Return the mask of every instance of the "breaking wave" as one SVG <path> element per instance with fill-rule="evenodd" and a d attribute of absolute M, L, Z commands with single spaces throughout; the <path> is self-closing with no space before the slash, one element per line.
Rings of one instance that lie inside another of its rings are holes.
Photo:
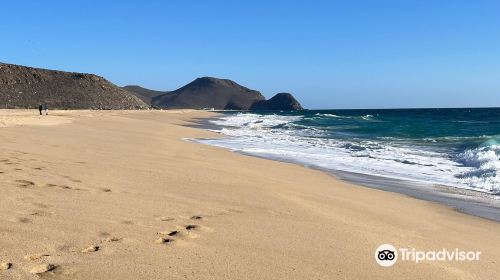
<path fill-rule="evenodd" d="M 211 122 L 222 128 L 217 131 L 226 136 L 218 139 L 206 139 L 201 142 L 231 149 L 235 151 L 292 162 L 329 170 L 337 170 L 445 185 L 493 194 L 500 194 L 500 146 L 494 141 L 487 141 L 487 136 L 472 137 L 467 138 L 455 136 L 423 137 L 419 139 L 399 137 L 393 135 L 369 134 L 373 122 L 366 122 L 366 133 L 352 133 L 353 128 L 359 130 L 360 122 L 372 120 L 374 116 L 370 114 L 354 116 L 343 116 L 327 113 L 320 113 L 304 115 L 238 113 L 226 115 Z M 461 152 L 454 146 L 446 146 L 450 140 L 454 143 L 471 139 L 482 142 L 480 147 L 464 148 Z M 344 123 L 349 117 L 354 123 Z M 331 121 L 325 122 L 328 117 Z"/>

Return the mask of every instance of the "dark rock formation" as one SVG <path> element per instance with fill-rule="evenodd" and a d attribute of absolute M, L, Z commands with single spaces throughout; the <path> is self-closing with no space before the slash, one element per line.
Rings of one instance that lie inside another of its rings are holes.
<path fill-rule="evenodd" d="M 148 108 L 148 105 L 130 93 L 111 83 L 102 77 L 92 74 L 75 73 L 42 69 L 9 64 L 0 63 L 0 108 L 37 108 L 39 103 L 47 103 L 49 108 L 70 109 L 137 109 Z"/>
<path fill-rule="evenodd" d="M 288 93 L 279 93 L 275 95 L 275 96 L 268 100 L 259 101 L 253 104 L 250 109 L 253 110 L 303 110 L 303 108 L 299 102 L 294 98 L 292 94 Z"/>
<path fill-rule="evenodd" d="M 164 95 L 169 93 L 169 91 L 160 91 L 152 90 L 135 85 L 130 85 L 122 87 L 122 88 L 130 92 L 143 101 L 147 104 L 151 105 L 152 99 L 157 96 Z"/>
<path fill-rule="evenodd" d="M 188 84 L 176 90 L 163 95 L 157 96 L 152 99 L 152 105 L 156 107 L 174 109 L 186 108 L 197 109 L 211 108 L 218 109 L 248 110 L 254 103 L 266 99 L 260 92 L 246 88 L 230 80 L 224 79 L 220 79 L 209 77 L 199 78 Z"/>

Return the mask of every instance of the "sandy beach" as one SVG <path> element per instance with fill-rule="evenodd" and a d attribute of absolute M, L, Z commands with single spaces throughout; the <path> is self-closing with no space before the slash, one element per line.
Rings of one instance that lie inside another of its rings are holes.
<path fill-rule="evenodd" d="M 291 164 L 247 156 L 186 140 L 190 138 L 218 137 L 213 133 L 188 126 L 194 118 L 213 117 L 214 113 L 188 110 L 168 111 L 51 111 L 49 116 L 39 116 L 36 110 L 1 110 L 0 115 L 0 263 L 4 263 L 5 270 L 0 270 L 0 279 L 436 279 L 497 279 L 500 272 L 500 223 L 460 213 L 441 205 L 411 198 L 399 194 L 358 186 L 338 180 L 326 173 Z M 458 249 L 468 251 L 481 251 L 480 261 L 398 262 L 393 267 L 383 268 L 374 259 L 375 248 L 384 243 L 423 250 Z"/>

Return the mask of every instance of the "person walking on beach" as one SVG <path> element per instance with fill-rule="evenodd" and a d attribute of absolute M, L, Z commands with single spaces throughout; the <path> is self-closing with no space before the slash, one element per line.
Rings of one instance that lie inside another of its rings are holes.
<path fill-rule="evenodd" d="M 38 108 L 39 110 L 39 114 L 42 115 L 42 111 L 43 107 L 42 104 L 39 104 Z"/>
<path fill-rule="evenodd" d="M 48 107 L 46 103 L 43 104 L 43 109 L 45 113 L 45 115 L 48 115 Z"/>

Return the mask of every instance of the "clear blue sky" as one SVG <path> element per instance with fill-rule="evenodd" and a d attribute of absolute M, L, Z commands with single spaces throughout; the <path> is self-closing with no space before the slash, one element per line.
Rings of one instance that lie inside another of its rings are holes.
<path fill-rule="evenodd" d="M 500 1 L 425 1 L 385 0 L 361 1 L 352 0 L 338 1 L 125 1 L 18 1 L 2 1 L 0 15 L 0 61 L 37 67 L 100 74 L 119 85 L 136 84 L 159 90 L 173 90 L 200 76 L 212 76 L 232 79 L 241 84 L 260 91 L 268 97 L 278 92 L 292 92 L 307 108 L 368 108 L 500 106 Z"/>

